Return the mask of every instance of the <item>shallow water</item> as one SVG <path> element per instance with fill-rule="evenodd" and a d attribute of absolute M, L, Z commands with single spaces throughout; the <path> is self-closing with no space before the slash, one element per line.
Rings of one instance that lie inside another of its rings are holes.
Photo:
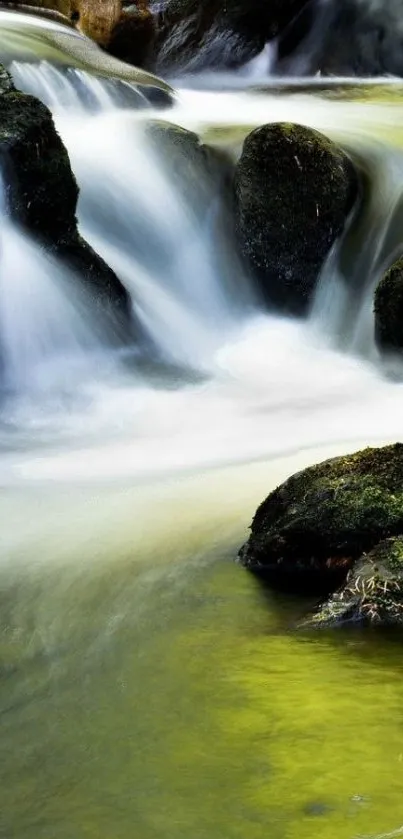
<path fill-rule="evenodd" d="M 1 805 L 3 835 L 23 837 L 189 837 L 308 837 L 350 839 L 395 830 L 403 823 L 401 795 L 403 750 L 401 719 L 402 690 L 399 639 L 356 634 L 295 634 L 292 625 L 305 606 L 264 592 L 254 579 L 232 561 L 244 531 L 244 525 L 271 472 L 269 465 L 180 482 L 112 493 L 94 489 L 91 497 L 67 490 L 56 502 L 53 490 L 32 501 L 20 491 L 18 515 L 13 505 L 15 530 L 24 521 L 27 501 L 37 523 L 42 510 L 43 531 L 12 552 L 12 566 L 2 570 L 1 711 L 2 726 Z"/>
<path fill-rule="evenodd" d="M 82 231 L 115 268 L 132 293 L 137 315 L 159 346 L 163 359 L 144 362 L 94 346 L 89 317 L 84 331 L 74 308 L 63 301 L 67 283 L 50 296 L 49 282 L 62 276 L 15 229 L 2 243 L 9 355 L 14 361 L 0 416 L 0 726 L 0 836 L 6 839 L 167 839 L 358 839 L 401 834 L 403 765 L 401 642 L 398 636 L 350 632 L 312 634 L 295 632 L 295 622 L 310 604 L 272 595 L 233 561 L 257 505 L 270 489 L 300 467 L 369 444 L 401 440 L 402 362 L 381 362 L 375 349 L 369 291 L 381 267 L 400 243 L 400 206 L 403 165 L 400 100 L 380 97 L 333 101 L 315 92 L 284 93 L 243 89 L 218 91 L 182 88 L 174 110 L 164 115 L 237 153 L 246 131 L 268 119 L 296 120 L 331 133 L 367 164 L 374 188 L 367 215 L 353 228 L 337 259 L 326 265 L 310 321 L 298 323 L 266 315 L 228 250 L 215 251 L 214 218 L 202 230 L 180 198 L 167 170 L 150 155 L 141 137 L 146 113 L 118 107 L 109 87 L 76 71 L 67 78 L 49 64 L 30 67 L 19 62 L 11 67 L 18 82 L 50 104 L 81 188 L 79 215 Z M 53 61 L 62 48 L 49 37 L 58 25 L 46 25 L 45 45 L 35 22 L 35 38 L 22 33 L 22 45 Z M 349 295 L 342 269 L 350 279 L 362 278 L 362 294 Z M 18 298 L 29 290 L 36 305 L 19 309 Z M 22 255 L 41 277 L 34 284 Z M 63 364 L 56 351 L 63 337 Z"/>

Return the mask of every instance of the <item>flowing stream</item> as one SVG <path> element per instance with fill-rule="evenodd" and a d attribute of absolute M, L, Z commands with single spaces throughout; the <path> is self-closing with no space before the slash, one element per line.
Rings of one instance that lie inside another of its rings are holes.
<path fill-rule="evenodd" d="M 0 725 L 0 837 L 7 839 L 264 839 L 351 839 L 401 835 L 403 762 L 401 651 L 398 639 L 357 633 L 298 635 L 291 626 L 306 604 L 264 593 L 255 580 L 233 562 L 257 504 L 273 486 L 304 465 L 369 444 L 402 440 L 403 370 L 399 359 L 380 360 L 373 341 L 372 289 L 383 268 L 402 247 L 403 108 L 394 83 L 339 89 L 334 81 L 325 92 L 316 84 L 273 89 L 270 78 L 257 87 L 254 73 L 226 87 L 210 78 L 178 88 L 173 108 L 155 111 L 131 80 L 121 74 L 118 82 L 91 74 L 76 57 L 75 34 L 54 23 L 19 23 L 17 15 L 0 13 L 0 42 L 17 86 L 37 96 L 51 108 L 80 186 L 79 221 L 81 232 L 114 269 L 130 293 L 143 344 L 120 351 L 107 348 L 76 278 L 62 265 L 50 259 L 9 220 L 4 200 L 0 201 L 0 328 L 3 361 L 0 412 Z M 311 316 L 303 323 L 266 314 L 218 224 L 217 194 L 199 193 L 209 206 L 201 221 L 196 203 L 180 191 L 166 160 L 150 149 L 145 129 L 149 119 L 165 119 L 196 131 L 206 140 L 237 155 L 247 131 L 271 119 L 309 124 L 341 142 L 368 172 L 372 188 L 364 209 L 325 264 Z"/>

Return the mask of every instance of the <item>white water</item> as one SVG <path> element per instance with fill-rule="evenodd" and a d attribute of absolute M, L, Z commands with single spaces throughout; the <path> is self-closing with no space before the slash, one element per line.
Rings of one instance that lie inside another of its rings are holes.
<path fill-rule="evenodd" d="M 355 301 L 354 317 L 345 318 L 354 308 L 336 263 L 325 272 L 311 321 L 300 323 L 265 315 L 258 306 L 228 244 L 216 247 L 213 194 L 210 212 L 201 224 L 195 208 L 181 196 L 169 172 L 144 139 L 144 120 L 153 114 L 121 109 L 104 83 L 81 74 L 79 81 L 96 99 L 98 109 L 86 110 L 76 88 L 77 80 L 45 65 L 12 64 L 18 85 L 45 98 L 53 110 L 56 124 L 68 148 L 81 189 L 79 216 L 82 232 L 114 268 L 132 295 L 134 310 L 163 358 L 178 369 L 148 373 L 115 355 L 78 377 L 74 371 L 69 401 L 48 400 L 46 376 L 41 398 L 31 401 L 27 412 L 24 386 L 13 402 L 11 434 L 8 403 L 3 411 L 3 446 L 14 448 L 24 439 L 24 454 L 16 452 L 3 456 L 3 481 L 74 480 L 151 476 L 269 457 L 276 458 L 304 451 L 353 448 L 369 442 L 395 440 L 402 436 L 399 405 L 403 404 L 403 385 L 385 378 L 372 342 L 373 324 L 370 295 L 364 293 L 379 271 L 380 260 L 396 246 L 393 236 L 382 256 L 382 244 L 388 233 L 400 192 L 401 151 L 373 137 L 391 134 L 398 111 L 380 104 L 324 100 L 304 94 L 284 97 L 245 92 L 180 91 L 177 106 L 163 117 L 209 136 L 220 127 L 220 141 L 239 150 L 240 134 L 265 121 L 287 119 L 312 125 L 347 143 L 368 160 L 375 174 L 376 194 L 357 253 L 349 264 L 359 276 L 362 292 Z M 12 328 L 16 337 L 26 331 L 33 346 L 37 339 L 30 325 L 31 307 L 23 331 L 16 316 Z M 33 257 L 27 242 L 13 258 L 17 266 Z M 60 363 L 52 352 L 52 365 Z"/>
<path fill-rule="evenodd" d="M 53 379 L 60 383 L 70 365 L 86 366 L 90 354 L 100 349 L 101 343 L 90 323 L 89 317 L 91 310 L 89 300 L 86 308 L 76 286 L 77 279 L 54 260 L 42 253 L 38 246 L 28 240 L 26 236 L 18 231 L 4 217 L 0 217 L 2 229 L 0 275 L 0 327 L 3 355 L 3 373 L 7 389 L 20 391 L 45 390 L 50 386 L 54 387 Z M 45 370 L 49 372 L 50 378 L 45 374 Z"/>

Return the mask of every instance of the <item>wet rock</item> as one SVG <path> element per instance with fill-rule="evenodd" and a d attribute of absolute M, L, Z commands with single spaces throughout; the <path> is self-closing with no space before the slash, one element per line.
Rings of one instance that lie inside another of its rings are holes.
<path fill-rule="evenodd" d="M 379 625 L 386 626 L 403 625 L 403 535 L 382 541 L 366 555 L 360 558 L 349 573 L 344 585 L 334 594 L 312 615 L 303 620 L 300 624 L 302 628 L 312 628 L 331 627 L 346 624 Z"/>
<path fill-rule="evenodd" d="M 0 95 L 5 93 L 9 93 L 15 90 L 12 78 L 6 69 L 0 64 Z"/>
<path fill-rule="evenodd" d="M 327 815 L 332 812 L 332 807 L 329 805 L 321 801 L 309 801 L 303 808 L 303 814 L 308 817 L 322 817 Z"/>
<path fill-rule="evenodd" d="M 308 0 L 225 0 L 170 0 L 161 16 L 161 24 L 158 35 L 157 71 L 162 72 L 175 72 L 180 71 L 193 72 L 208 68 L 233 68 L 241 66 L 260 52 L 267 41 L 276 37 L 299 12 L 305 5 Z"/>
<path fill-rule="evenodd" d="M 356 561 L 385 539 L 403 533 L 403 444 L 398 443 L 384 448 L 369 448 L 354 454 L 329 460 L 309 468 L 293 476 L 269 495 L 257 510 L 251 526 L 251 535 L 239 554 L 245 566 L 279 588 L 309 593 L 334 591 L 341 585 Z"/>
<path fill-rule="evenodd" d="M 233 163 L 226 153 L 207 145 L 203 144 L 197 134 L 170 123 L 160 120 L 150 120 L 146 128 L 147 139 L 154 149 L 162 164 L 170 175 L 176 190 L 180 190 L 184 199 L 196 213 L 203 213 L 210 206 L 214 196 L 222 200 L 224 204 L 228 204 L 231 191 L 234 168 Z"/>
<path fill-rule="evenodd" d="M 310 305 L 322 265 L 334 242 L 341 234 L 358 194 L 358 178 L 351 160 L 338 146 L 317 131 L 298 125 L 278 123 L 265 125 L 255 130 L 246 138 L 237 168 L 235 182 L 236 206 L 236 221 L 240 245 L 244 257 L 267 303 L 284 312 L 299 315 L 305 313 Z"/>
<path fill-rule="evenodd" d="M 375 336 L 378 346 L 382 349 L 393 351 L 403 351 L 403 257 L 400 257 L 384 275 L 376 289 L 374 301 L 375 323 Z"/>
<path fill-rule="evenodd" d="M 118 21 L 112 31 L 107 47 L 107 51 L 116 57 L 130 64 L 144 68 L 152 68 L 154 63 L 154 49 L 156 34 L 156 20 L 154 16 L 148 9 L 146 5 L 138 4 L 133 4 L 124 8 Z"/>
<path fill-rule="evenodd" d="M 31 236 L 42 244 L 48 252 L 62 259 L 73 268 L 99 304 L 116 313 L 116 325 L 126 329 L 130 318 L 129 298 L 124 288 L 114 273 L 78 234 L 76 215 L 78 187 L 70 166 L 69 157 L 55 128 L 50 111 L 35 98 L 13 90 L 0 96 L 0 165 L 3 176 L 6 200 L 10 214 Z"/>
<path fill-rule="evenodd" d="M 318 42 L 319 51 L 311 68 L 314 72 L 320 71 L 323 75 L 338 75 L 368 77 L 391 75 L 403 76 L 403 36 L 402 9 L 400 0 L 385 0 L 381 3 L 373 0 L 333 0 L 325 6 L 327 18 L 322 27 L 322 37 Z"/>

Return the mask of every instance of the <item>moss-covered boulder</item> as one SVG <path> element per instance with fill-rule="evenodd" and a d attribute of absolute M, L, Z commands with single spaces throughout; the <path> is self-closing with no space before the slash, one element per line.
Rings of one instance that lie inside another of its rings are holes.
<path fill-rule="evenodd" d="M 77 228 L 76 210 L 78 195 L 78 187 L 70 166 L 68 154 L 55 128 L 50 111 L 38 100 L 8 87 L 0 97 L 0 164 L 7 208 L 11 216 L 21 226 L 51 254 L 62 259 L 77 275 L 90 291 L 99 308 L 116 313 L 116 327 L 126 330 L 130 319 L 130 304 L 127 292 L 114 273 L 106 264 L 79 235 Z"/>
<path fill-rule="evenodd" d="M 332 246 L 343 230 L 358 194 L 358 180 L 355 169 L 349 157 L 335 144 L 317 131 L 299 125 L 278 123 L 265 125 L 255 130 L 246 138 L 236 172 L 235 186 L 236 202 L 236 220 L 240 245 L 245 259 L 267 303 L 284 312 L 300 315 L 306 312 L 311 302 L 322 265 Z"/>
<path fill-rule="evenodd" d="M 311 615 L 301 621 L 300 626 L 304 628 L 318 628 L 333 627 L 347 624 L 378 625 L 386 626 L 393 625 L 403 626 L 403 536 L 383 540 L 367 554 L 360 558 L 349 573 L 344 585 Z"/>
<path fill-rule="evenodd" d="M 369 448 L 354 454 L 329 460 L 309 468 L 293 476 L 268 496 L 258 509 L 251 525 L 251 535 L 240 553 L 241 560 L 249 569 L 264 577 L 272 584 L 285 589 L 309 592 L 322 591 L 334 591 L 343 581 L 356 560 L 376 546 L 380 541 L 403 533 L 403 444 L 398 443 L 384 448 Z"/>
<path fill-rule="evenodd" d="M 376 288 L 374 301 L 375 323 L 375 336 L 378 346 L 382 349 L 401 352 L 403 348 L 403 257 L 400 257 L 384 275 Z"/>
<path fill-rule="evenodd" d="M 207 68 L 232 68 L 241 66 L 260 52 L 267 41 L 276 37 L 300 11 L 306 4 L 308 0 L 169 0 L 161 16 L 157 45 L 157 68 L 159 72 L 184 70 L 190 72 L 198 71 Z"/>

